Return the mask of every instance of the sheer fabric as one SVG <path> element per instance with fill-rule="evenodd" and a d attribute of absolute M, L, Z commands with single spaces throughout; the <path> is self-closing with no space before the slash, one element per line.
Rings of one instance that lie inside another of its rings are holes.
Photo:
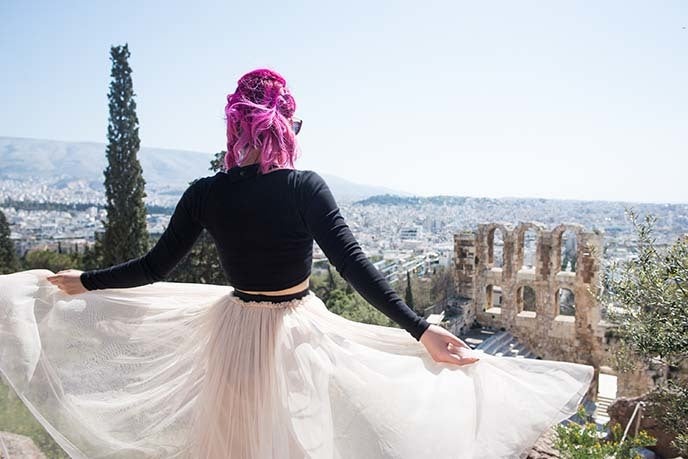
<path fill-rule="evenodd" d="M 254 459 L 349 458 L 521 458 L 545 429 L 571 416 L 589 386 L 594 368 L 572 363 L 493 356 L 481 353 L 479 362 L 466 366 L 434 362 L 422 345 L 402 329 L 353 322 L 330 312 L 312 290 L 307 296 L 282 303 L 244 301 L 233 295 L 233 287 L 162 282 L 128 289 L 105 289 L 69 296 L 45 280 L 48 270 L 32 270 L 0 276 L 0 371 L 32 413 L 72 458 L 250 458 Z"/>

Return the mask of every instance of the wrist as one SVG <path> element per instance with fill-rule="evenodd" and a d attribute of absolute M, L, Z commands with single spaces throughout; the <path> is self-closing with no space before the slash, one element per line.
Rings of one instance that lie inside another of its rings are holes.
<path fill-rule="evenodd" d="M 85 271 L 80 274 L 79 278 L 83 287 L 87 290 L 93 290 L 95 286 L 93 286 L 88 278 L 88 276 L 87 271 Z"/>
<path fill-rule="evenodd" d="M 425 333 L 430 327 L 431 324 L 424 319 L 424 318 L 420 318 L 419 324 L 415 333 L 414 336 L 415 339 L 420 342 L 422 337 Z"/>

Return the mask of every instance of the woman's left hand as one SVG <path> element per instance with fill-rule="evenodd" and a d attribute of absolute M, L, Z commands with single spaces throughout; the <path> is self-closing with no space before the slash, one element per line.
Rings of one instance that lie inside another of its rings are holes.
<path fill-rule="evenodd" d="M 420 341 L 424 346 L 434 361 L 450 363 L 460 365 L 466 365 L 474 363 L 480 360 L 476 354 L 472 352 L 471 348 L 464 342 L 447 330 L 440 326 L 431 324 L 420 337 Z"/>
<path fill-rule="evenodd" d="M 81 282 L 80 276 L 83 271 L 72 269 L 58 271 L 54 276 L 47 276 L 47 280 L 68 294 L 73 295 L 88 291 Z"/>

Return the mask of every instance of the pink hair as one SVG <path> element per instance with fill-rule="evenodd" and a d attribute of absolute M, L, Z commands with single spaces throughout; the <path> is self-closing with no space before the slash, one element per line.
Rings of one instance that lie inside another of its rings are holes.
<path fill-rule="evenodd" d="M 300 153 L 291 122 L 296 108 L 296 104 L 286 85 L 286 80 L 277 72 L 267 69 L 256 69 L 239 78 L 236 92 L 228 95 L 225 110 L 227 126 L 227 152 L 224 158 L 226 169 L 241 165 L 250 149 L 254 148 L 260 151 L 260 173 L 265 173 L 273 166 L 294 169 L 294 162 Z"/>

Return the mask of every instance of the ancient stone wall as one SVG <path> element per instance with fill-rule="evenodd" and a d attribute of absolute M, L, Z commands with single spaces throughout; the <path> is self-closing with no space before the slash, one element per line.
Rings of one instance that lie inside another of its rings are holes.
<path fill-rule="evenodd" d="M 561 224 L 551 230 L 537 222 L 525 222 L 514 227 L 506 223 L 480 224 L 476 232 L 465 232 L 455 235 L 455 277 L 458 293 L 473 300 L 466 313 L 480 324 L 507 330 L 539 356 L 545 359 L 569 361 L 592 365 L 599 371 L 599 366 L 608 364 L 605 343 L 605 326 L 600 321 L 600 308 L 595 297 L 599 279 L 603 237 L 601 233 L 586 231 L 582 226 L 574 224 Z M 562 251 L 563 235 L 568 231 L 568 241 L 574 240 L 571 251 Z M 531 246 L 529 252 L 530 261 L 526 262 L 526 232 Z M 562 262 L 567 263 L 567 270 L 562 269 Z M 562 259 L 563 255 L 569 257 L 568 261 Z"/>

